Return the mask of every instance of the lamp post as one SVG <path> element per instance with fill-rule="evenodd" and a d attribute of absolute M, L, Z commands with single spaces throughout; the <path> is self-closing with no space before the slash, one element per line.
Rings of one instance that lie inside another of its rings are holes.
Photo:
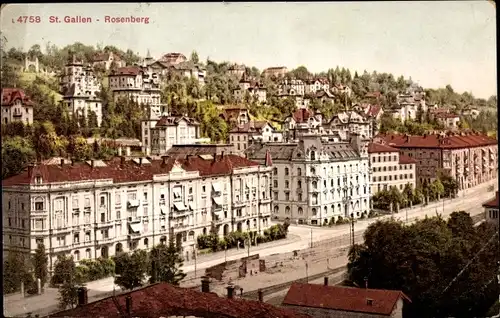
<path fill-rule="evenodd" d="M 354 216 L 352 212 L 350 216 L 349 213 L 349 204 L 351 200 L 351 198 L 349 194 L 349 191 L 351 187 L 347 185 L 347 176 L 346 174 L 343 178 L 344 184 L 343 190 L 344 192 L 344 196 L 343 201 L 345 210 L 345 214 L 346 218 L 350 217 L 351 221 L 351 226 L 350 230 L 351 238 L 351 243 L 353 247 L 355 243 L 354 230 Z"/>

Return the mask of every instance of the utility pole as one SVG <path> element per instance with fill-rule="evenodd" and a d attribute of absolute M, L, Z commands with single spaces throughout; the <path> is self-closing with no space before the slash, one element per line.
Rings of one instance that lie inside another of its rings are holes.
<path fill-rule="evenodd" d="M 351 217 L 351 224 L 350 229 L 351 243 L 353 247 L 355 243 L 354 232 L 354 215 L 349 215 L 349 203 L 351 198 L 348 194 L 349 188 L 347 185 L 347 176 L 346 174 L 343 178 L 344 184 L 344 198 L 343 198 L 346 216 L 347 218 Z"/>
<path fill-rule="evenodd" d="M 313 247 L 313 230 L 311 226 L 310 233 L 310 246 L 312 250 Z"/>

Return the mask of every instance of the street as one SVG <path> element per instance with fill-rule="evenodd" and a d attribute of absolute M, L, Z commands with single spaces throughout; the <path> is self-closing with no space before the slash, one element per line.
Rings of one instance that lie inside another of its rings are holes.
<path fill-rule="evenodd" d="M 301 225 L 291 225 L 289 229 L 289 237 L 285 240 L 272 242 L 264 245 L 250 248 L 250 254 L 259 254 L 261 258 L 272 255 L 288 253 L 309 248 L 312 244 L 316 247 L 320 246 L 330 250 L 349 245 L 350 224 L 328 227 L 317 227 Z M 411 209 L 406 209 L 394 214 L 370 219 L 360 219 L 355 222 L 356 242 L 361 241 L 361 235 L 369 225 L 377 221 L 393 217 L 402 221 L 411 222 L 418 218 L 431 217 L 438 213 L 445 217 L 455 211 L 463 210 L 473 215 L 483 213 L 482 204 L 493 197 L 495 192 L 487 191 L 488 186 L 495 185 L 496 190 L 498 181 L 494 180 L 469 190 L 464 195 L 460 195 L 454 200 L 447 199 L 443 201 L 432 203 L 425 207 L 418 206 Z M 11 316 L 24 314 L 31 311 L 35 312 L 49 306 L 57 305 L 57 290 L 49 289 L 45 294 L 28 298 L 23 298 L 15 295 L 4 297 L 5 313 Z M 183 270 L 191 276 L 200 277 L 204 274 L 204 269 L 218 264 L 227 259 L 227 261 L 239 259 L 248 255 L 248 250 L 233 250 L 200 256 L 196 264 L 191 262 L 184 265 Z M 103 293 L 108 293 L 113 291 L 114 286 L 113 277 L 87 283 L 89 291 L 89 298 L 93 298 Z M 344 254 L 337 260 L 324 256 L 325 264 L 332 262 L 339 266 L 345 265 L 347 261 Z M 286 279 L 295 279 L 286 275 Z M 116 290 L 120 289 L 115 285 Z"/>

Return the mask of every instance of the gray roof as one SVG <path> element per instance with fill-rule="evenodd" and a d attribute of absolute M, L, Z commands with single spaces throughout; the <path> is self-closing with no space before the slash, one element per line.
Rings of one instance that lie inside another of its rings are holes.
<path fill-rule="evenodd" d="M 254 160 L 265 160 L 267 152 L 269 149 L 272 160 L 303 160 L 308 150 L 312 147 L 317 151 L 327 153 L 331 161 L 341 161 L 359 158 L 359 154 L 349 143 L 341 142 L 323 142 L 317 141 L 314 143 L 300 141 L 297 143 L 280 143 L 258 144 L 251 145 L 246 152 L 249 159 Z"/>

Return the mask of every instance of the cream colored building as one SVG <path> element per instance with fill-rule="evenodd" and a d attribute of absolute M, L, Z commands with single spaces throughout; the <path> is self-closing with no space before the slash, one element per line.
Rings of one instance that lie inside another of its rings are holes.
<path fill-rule="evenodd" d="M 281 95 L 292 96 L 304 96 L 305 94 L 305 89 L 306 85 L 305 84 L 302 80 L 296 79 L 285 79 L 281 81 L 281 82 L 278 86 L 278 95 L 283 96 Z"/>
<path fill-rule="evenodd" d="M 389 190 L 393 185 L 401 191 L 402 191 L 406 184 L 410 184 L 413 190 L 416 186 L 416 160 L 404 155 L 399 154 L 399 150 L 395 148 L 386 145 L 375 143 L 370 143 L 368 147 L 368 151 L 370 158 L 371 172 L 371 193 L 374 194 L 382 190 Z"/>
<path fill-rule="evenodd" d="M 90 112 L 94 112 L 97 118 L 97 123 L 99 127 L 102 122 L 102 102 L 99 97 L 102 87 L 100 81 L 94 73 L 91 67 L 83 65 L 82 61 L 78 61 L 74 55 L 72 55 L 60 77 L 60 91 L 63 96 L 62 102 L 64 106 L 66 106 L 70 114 L 74 114 L 78 116 L 83 116 L 88 118 Z"/>
<path fill-rule="evenodd" d="M 231 130 L 229 132 L 229 143 L 233 145 L 234 149 L 232 150 L 238 153 L 243 154 L 250 145 L 256 142 L 262 142 L 266 143 L 273 142 L 283 142 L 283 134 L 275 129 L 269 122 L 265 121 L 251 121 L 244 124 L 239 125 Z"/>
<path fill-rule="evenodd" d="M 38 165 L 19 175 L 3 180 L 3 222 L 4 256 L 12 250 L 30 254 L 34 253 L 39 242 L 45 244 L 49 257 L 49 270 L 52 270 L 58 255 L 72 255 L 77 260 L 114 256 L 117 252 L 148 248 L 171 239 L 181 247 L 183 255 L 187 261 L 194 256 L 197 236 L 213 232 L 223 235 L 237 230 L 261 233 L 270 225 L 271 204 L 270 191 L 272 168 L 261 166 L 244 158 L 222 153 L 217 155 L 203 155 L 184 157 L 164 157 L 160 160 L 116 158 L 109 162 L 95 161 L 57 165 Z"/>
<path fill-rule="evenodd" d="M 365 138 L 372 138 L 372 121 L 368 117 L 361 114 L 355 111 L 345 111 L 339 113 L 332 117 L 329 123 L 324 125 L 325 130 L 338 133 L 341 136 L 347 136 L 353 133 L 359 134 Z"/>
<path fill-rule="evenodd" d="M 251 146 L 247 153 L 248 158 L 262 162 L 272 162 L 273 172 L 273 219 L 287 220 L 301 224 L 322 225 L 340 217 L 359 217 L 364 213 L 368 214 L 370 209 L 370 189 L 369 185 L 370 175 L 367 147 L 368 141 L 363 139 L 359 136 L 351 136 L 350 142 L 325 142 L 316 134 L 302 135 L 300 141 L 296 143 L 286 143 L 256 144 Z M 346 209 L 344 199 L 348 200 Z"/>
<path fill-rule="evenodd" d="M 163 116 L 156 124 L 154 128 L 149 129 L 151 141 L 151 149 L 147 149 L 145 153 L 150 153 L 154 155 L 161 155 L 166 153 L 173 145 L 180 144 L 194 144 L 199 140 L 200 134 L 200 124 L 195 120 L 187 117 L 179 116 Z"/>
<path fill-rule="evenodd" d="M 18 88 L 2 88 L 1 95 L 1 124 L 7 124 L 18 121 L 23 123 L 26 125 L 31 125 L 33 122 L 33 103 L 23 90 Z"/>
<path fill-rule="evenodd" d="M 460 116 L 457 115 L 452 113 L 438 113 L 434 115 L 434 118 L 446 128 L 444 129 L 457 129 L 459 128 Z"/>

